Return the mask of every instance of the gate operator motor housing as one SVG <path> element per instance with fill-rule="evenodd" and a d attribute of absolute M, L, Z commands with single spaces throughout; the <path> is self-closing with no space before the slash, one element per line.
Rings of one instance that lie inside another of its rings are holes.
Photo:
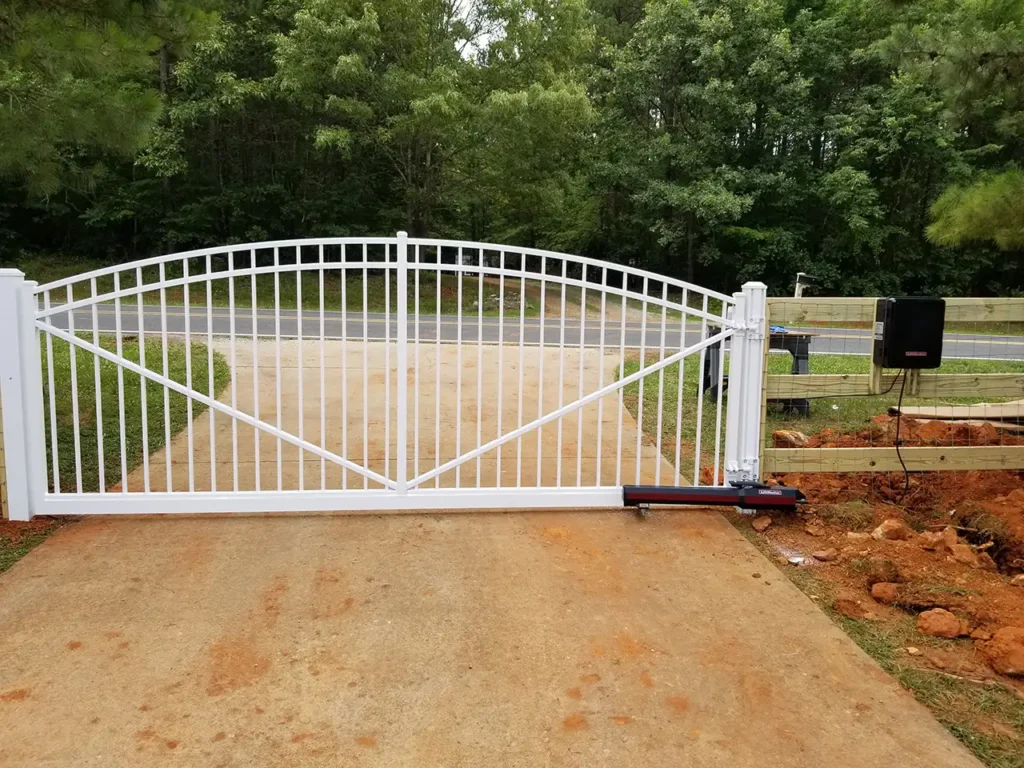
<path fill-rule="evenodd" d="M 873 354 L 873 362 L 885 368 L 896 369 L 937 369 L 941 363 L 945 307 L 945 302 L 942 298 L 922 297 L 879 298 L 876 307 Z"/>

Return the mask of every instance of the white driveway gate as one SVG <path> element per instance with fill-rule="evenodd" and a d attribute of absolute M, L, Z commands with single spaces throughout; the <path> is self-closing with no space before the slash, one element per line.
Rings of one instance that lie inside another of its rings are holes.
<path fill-rule="evenodd" d="M 765 306 L 765 285 L 751 282 L 732 297 L 634 268 L 543 250 L 415 237 L 400 232 L 395 238 L 333 238 L 269 242 L 198 250 L 113 266 L 38 286 L 15 270 L 0 270 L 0 378 L 11 520 L 44 515 L 622 506 L 622 485 L 712 485 L 758 477 Z M 717 371 L 707 371 L 705 351 L 725 342 Z M 728 357 L 728 393 L 722 385 Z"/>

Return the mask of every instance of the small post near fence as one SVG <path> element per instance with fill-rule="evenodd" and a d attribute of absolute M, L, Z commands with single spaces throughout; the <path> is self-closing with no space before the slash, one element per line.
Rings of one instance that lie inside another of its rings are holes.
<path fill-rule="evenodd" d="M 726 419 L 725 483 L 760 480 L 761 409 L 764 366 L 764 341 L 766 333 L 766 284 L 759 282 L 750 282 L 743 285 L 742 291 L 734 294 L 735 306 L 732 320 L 740 326 L 733 338 L 729 362 L 729 383 Z"/>
<path fill-rule="evenodd" d="M 37 496 L 42 493 L 45 482 L 45 470 L 40 463 L 44 439 L 42 418 L 40 361 L 35 324 L 35 283 L 26 281 L 23 273 L 15 269 L 0 269 L 0 328 L 6 329 L 0 336 L 0 399 L 4 421 L 3 435 L 7 482 L 8 519 L 14 521 L 29 521 L 33 515 Z"/>

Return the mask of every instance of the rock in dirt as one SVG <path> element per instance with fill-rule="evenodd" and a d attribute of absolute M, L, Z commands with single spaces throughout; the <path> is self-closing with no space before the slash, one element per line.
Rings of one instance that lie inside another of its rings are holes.
<path fill-rule="evenodd" d="M 853 541 L 863 541 L 868 540 L 872 537 L 870 533 L 862 532 L 847 532 L 847 538 Z"/>
<path fill-rule="evenodd" d="M 942 608 L 936 608 L 921 613 L 918 618 L 917 628 L 920 633 L 932 636 L 948 638 L 955 638 L 969 633 L 969 629 L 952 613 Z"/>
<path fill-rule="evenodd" d="M 986 552 L 977 552 L 977 567 L 983 570 L 994 572 L 998 571 L 998 566 L 994 559 Z"/>
<path fill-rule="evenodd" d="M 909 540 L 915 536 L 915 532 L 906 523 L 897 519 L 891 518 L 882 522 L 871 534 L 872 538 L 879 540 Z"/>
<path fill-rule="evenodd" d="M 871 586 L 871 596 L 878 602 L 887 605 L 892 605 L 897 601 L 899 593 L 899 585 L 891 582 L 877 582 Z"/>
<path fill-rule="evenodd" d="M 1011 586 L 1024 587 L 1024 574 L 1018 574 L 1011 578 L 1010 581 Z"/>
<path fill-rule="evenodd" d="M 978 567 L 979 563 L 977 554 L 973 548 L 966 544 L 955 544 L 949 547 L 949 553 L 954 561 L 973 567 Z"/>
<path fill-rule="evenodd" d="M 942 547 L 947 549 L 959 543 L 958 534 L 955 528 L 948 526 L 942 531 Z"/>
<path fill-rule="evenodd" d="M 814 559 L 823 562 L 830 562 L 836 560 L 839 556 L 839 551 L 835 548 L 831 548 L 812 552 L 811 555 Z"/>
<path fill-rule="evenodd" d="M 915 426 L 916 437 L 925 443 L 934 444 L 940 441 L 947 440 L 950 434 L 951 425 L 947 422 L 940 420 L 928 420 L 924 421 L 918 421 Z"/>
<path fill-rule="evenodd" d="M 943 536 L 942 532 L 935 531 L 933 532 L 924 532 L 920 534 L 917 539 L 918 545 L 923 549 L 927 551 L 934 551 L 943 547 Z"/>
<path fill-rule="evenodd" d="M 867 586 L 870 587 L 879 582 L 892 582 L 897 583 L 905 581 L 897 565 L 892 560 L 884 559 L 873 559 L 867 562 L 866 568 Z"/>
<path fill-rule="evenodd" d="M 961 598 L 953 592 L 924 585 L 907 584 L 901 585 L 895 605 L 910 611 L 919 612 L 937 608 L 942 608 L 948 610 L 959 609 L 962 602 Z"/>
<path fill-rule="evenodd" d="M 808 521 L 804 529 L 807 534 L 814 537 L 819 537 L 824 535 L 826 531 L 825 526 L 820 520 L 814 519 Z"/>
<path fill-rule="evenodd" d="M 751 527 L 756 531 L 760 533 L 763 532 L 772 525 L 772 518 L 769 516 L 763 515 L 755 518 L 751 523 Z"/>
<path fill-rule="evenodd" d="M 802 448 L 807 447 L 809 440 L 808 436 L 796 430 L 777 430 L 772 433 L 773 445 L 777 448 Z"/>
<path fill-rule="evenodd" d="M 991 640 L 979 644 L 980 650 L 994 670 L 1001 674 L 1015 676 L 1024 676 L 1024 627 L 1005 627 L 995 632 Z"/>
<path fill-rule="evenodd" d="M 990 640 L 992 637 L 992 632 L 986 629 L 980 627 L 975 629 L 970 633 L 969 638 L 976 640 Z"/>
<path fill-rule="evenodd" d="M 875 617 L 873 613 L 864 605 L 862 600 L 854 592 L 847 590 L 842 590 L 833 603 L 834 610 L 845 617 L 859 621 Z"/>
<path fill-rule="evenodd" d="M 922 653 L 920 649 L 915 647 L 906 647 L 905 650 L 909 655 L 914 656 L 918 656 Z"/>
<path fill-rule="evenodd" d="M 1006 502 L 1019 505 L 1024 505 L 1024 489 L 1018 488 L 1011 491 L 1005 498 Z"/>

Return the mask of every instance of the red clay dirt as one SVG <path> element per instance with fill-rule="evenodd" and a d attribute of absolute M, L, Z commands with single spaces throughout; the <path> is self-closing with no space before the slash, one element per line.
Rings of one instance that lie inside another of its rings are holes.
<path fill-rule="evenodd" d="M 13 544 L 19 543 L 27 536 L 49 532 L 49 531 L 62 523 L 50 518 L 36 518 L 29 522 L 8 521 L 0 516 L 0 539 L 7 539 Z"/>
<path fill-rule="evenodd" d="M 911 474 L 909 488 L 905 491 L 905 479 L 902 473 L 792 473 L 776 478 L 783 483 L 801 489 L 813 505 L 864 502 L 873 508 L 876 523 L 888 518 L 908 517 L 921 527 L 940 529 L 949 524 L 969 523 L 983 512 L 1000 519 L 1005 529 L 995 548 L 990 554 L 1007 567 L 1024 567 L 1024 473 L 1013 471 L 955 471 Z"/>
<path fill-rule="evenodd" d="M 911 473 L 908 488 L 903 473 L 796 473 L 775 477 L 776 481 L 802 489 L 810 502 L 801 515 L 775 516 L 773 525 L 763 534 L 779 552 L 791 556 L 809 556 L 802 563 L 839 591 L 839 612 L 861 620 L 895 621 L 935 606 L 950 609 L 976 630 L 975 643 L 960 641 L 951 649 L 923 654 L 919 660 L 921 666 L 965 670 L 1024 690 L 1021 679 L 998 676 L 986 663 L 979 649 L 987 636 L 1003 627 L 1024 627 L 1024 588 L 1010 584 L 1012 576 L 1024 571 L 1024 473 L 1013 471 Z M 990 425 L 953 425 L 942 422 L 905 420 L 900 432 L 907 445 L 1004 443 L 1020 439 L 999 433 Z M 853 447 L 891 443 L 894 427 L 890 417 L 879 417 L 870 429 L 844 436 L 827 429 L 809 439 L 807 447 Z M 929 537 L 914 535 L 907 540 L 878 540 L 864 535 L 886 520 L 903 520 L 919 531 L 938 533 L 953 525 L 947 535 L 954 546 L 925 546 Z M 822 563 L 809 555 L 833 548 L 837 556 Z M 874 581 L 897 582 L 875 590 L 874 599 L 869 591 Z M 887 573 L 875 578 L 880 563 Z"/>
<path fill-rule="evenodd" d="M 969 424 L 940 420 L 919 420 L 905 417 L 900 419 L 899 435 L 902 446 L 950 446 L 1024 445 L 1024 437 L 1000 430 L 992 423 Z M 886 415 L 873 417 L 871 426 L 854 433 L 843 433 L 830 429 L 825 429 L 808 439 L 806 448 L 836 448 L 882 446 L 892 446 L 896 436 L 897 418 Z"/>

